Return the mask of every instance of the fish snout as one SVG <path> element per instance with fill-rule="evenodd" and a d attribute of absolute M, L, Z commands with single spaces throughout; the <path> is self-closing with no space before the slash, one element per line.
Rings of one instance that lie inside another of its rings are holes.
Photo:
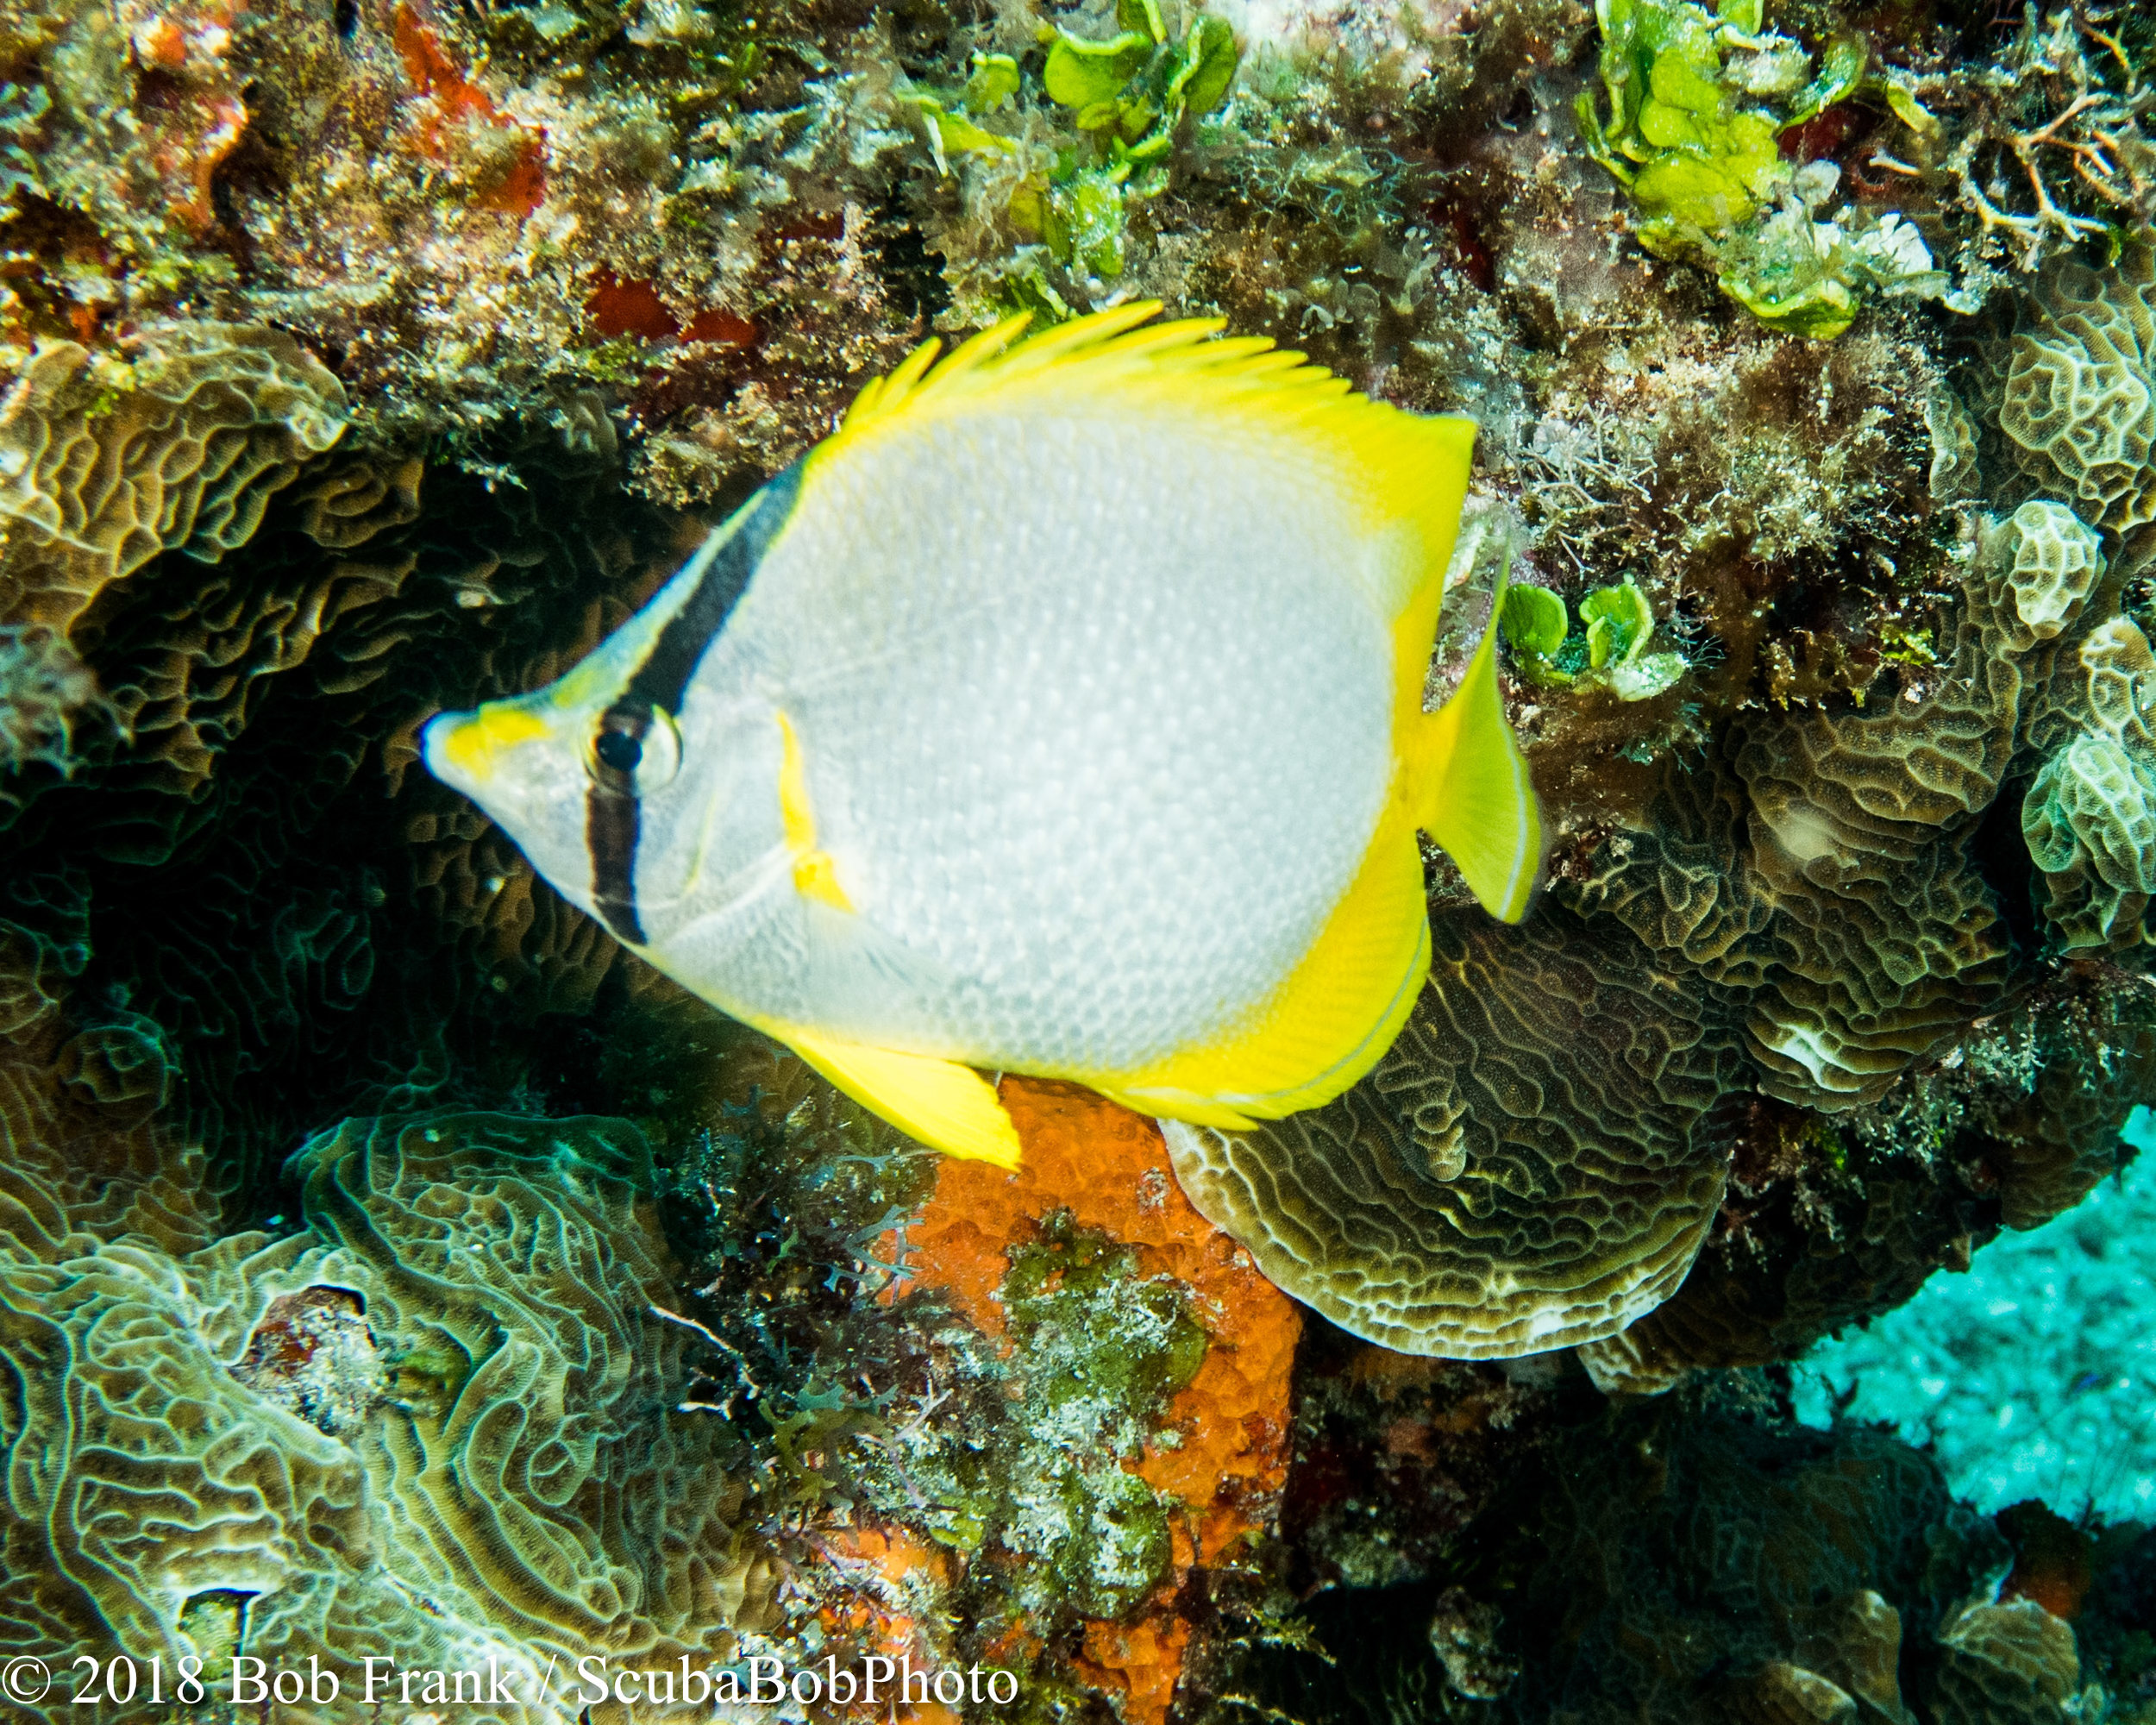
<path fill-rule="evenodd" d="M 499 776 L 507 758 L 525 744 L 546 738 L 552 729 L 522 701 L 489 702 L 471 712 L 439 713 L 423 727 L 420 738 L 423 760 L 433 775 L 461 792 L 478 797 Z"/>

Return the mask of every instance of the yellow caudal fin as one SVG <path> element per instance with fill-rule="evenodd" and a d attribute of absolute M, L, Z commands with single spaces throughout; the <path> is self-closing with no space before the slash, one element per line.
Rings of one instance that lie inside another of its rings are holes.
<path fill-rule="evenodd" d="M 1017 1130 L 989 1082 L 973 1069 L 952 1062 L 787 1032 L 778 1033 L 812 1067 L 842 1091 L 924 1144 L 953 1157 L 986 1161 L 1006 1169 L 1016 1169 L 1021 1157 Z"/>
<path fill-rule="evenodd" d="M 1526 913 L 1539 873 L 1544 838 L 1539 811 L 1527 770 L 1505 716 L 1496 676 L 1495 649 L 1505 584 L 1501 577 L 1495 593 L 1490 621 L 1456 693 L 1438 712 L 1419 716 L 1403 742 L 1408 801 L 1416 823 L 1452 858 L 1482 906 L 1503 921 L 1517 923 Z"/>

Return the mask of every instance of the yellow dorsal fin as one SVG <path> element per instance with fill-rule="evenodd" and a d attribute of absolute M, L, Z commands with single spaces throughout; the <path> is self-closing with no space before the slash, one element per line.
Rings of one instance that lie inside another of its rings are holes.
<path fill-rule="evenodd" d="M 837 1088 L 924 1144 L 953 1157 L 986 1161 L 1009 1170 L 1018 1166 L 1021 1148 L 1016 1129 L 990 1083 L 973 1069 L 948 1061 L 839 1041 L 787 1029 L 774 1031 Z"/>
<path fill-rule="evenodd" d="M 1275 432 L 1294 439 L 1300 464 L 1346 498 L 1358 519 L 1395 530 L 1379 568 L 1369 572 L 1375 598 L 1388 618 L 1405 611 L 1428 584 L 1442 579 L 1466 486 L 1475 426 L 1463 417 L 1419 416 L 1355 393 L 1347 381 L 1262 337 L 1217 338 L 1224 323 L 1214 317 L 1150 323 L 1161 309 L 1156 302 L 1137 302 L 1069 322 L 1018 340 L 1027 319 L 1015 317 L 972 337 L 937 363 L 940 343 L 931 340 L 860 392 L 837 432 L 812 453 L 812 472 L 883 436 L 898 434 L 937 415 L 983 409 L 1017 411 L 1050 401 L 1062 408 L 1111 403 L 1118 414 L 1177 410 L 1216 418 L 1248 436 Z"/>
<path fill-rule="evenodd" d="M 1505 582 L 1499 577 L 1489 624 L 1457 692 L 1439 712 L 1417 715 L 1401 743 L 1407 800 L 1415 821 L 1453 859 L 1482 906 L 1502 920 L 1515 923 L 1525 915 L 1539 873 L 1544 837 L 1539 807 L 1525 762 L 1506 719 L 1496 675 L 1495 652 Z"/>

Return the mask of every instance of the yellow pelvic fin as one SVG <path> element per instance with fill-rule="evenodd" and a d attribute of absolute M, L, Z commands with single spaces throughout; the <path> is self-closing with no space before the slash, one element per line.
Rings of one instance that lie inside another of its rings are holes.
<path fill-rule="evenodd" d="M 1427 976 L 1431 952 L 1422 865 L 1408 812 L 1395 801 L 1382 819 L 1358 874 L 1307 955 L 1253 1020 L 1213 1044 L 1184 1051 L 1153 1068 L 1100 1085 L 1112 1098 L 1144 1113 L 1232 1130 L 1330 1101 L 1364 1076 L 1395 1041 Z"/>
<path fill-rule="evenodd" d="M 1016 1169 L 1021 1156 L 1017 1130 L 989 1082 L 973 1069 L 948 1061 L 824 1038 L 789 1030 L 774 1031 L 811 1065 L 842 1091 L 924 1144 L 953 1157 L 986 1161 L 1006 1169 Z"/>
<path fill-rule="evenodd" d="M 1500 578 L 1485 633 L 1454 696 L 1434 715 L 1415 711 L 1400 730 L 1406 793 L 1414 820 L 1453 859 L 1483 908 L 1507 923 L 1524 917 L 1537 881 L 1543 846 L 1542 823 L 1529 774 L 1505 717 L 1496 675 L 1495 650 L 1505 584 Z"/>
<path fill-rule="evenodd" d="M 782 711 L 776 715 L 782 736 L 782 757 L 778 787 L 784 837 L 793 859 L 793 876 L 796 890 L 806 897 L 838 910 L 850 912 L 855 908 L 838 879 L 834 858 L 818 844 L 818 831 L 808 788 L 799 737 L 788 716 Z"/>

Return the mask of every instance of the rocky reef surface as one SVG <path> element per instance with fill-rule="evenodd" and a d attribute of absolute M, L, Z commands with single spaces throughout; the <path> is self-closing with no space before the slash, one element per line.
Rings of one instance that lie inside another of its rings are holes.
<path fill-rule="evenodd" d="M 2075 1208 L 2122 1165 L 2121 1126 L 2156 1094 L 2156 27 L 2145 6 L 1838 0 L 25 0 L 0 16 L 0 1687 L 28 1719 L 604 1721 L 718 1715 L 818 1717 L 890 1715 L 837 1679 L 904 1661 L 944 1681 L 899 1701 L 914 1719 L 1990 1725 L 2156 1719 L 2156 1533 L 1987 1491 L 1855 1405 L 1798 1423 L 1789 1364 Z M 1302 350 L 1382 399 L 1478 419 L 1477 469 L 1431 699 L 1489 624 L 1552 835 L 1546 893 L 1519 928 L 1489 922 L 1432 851 L 1433 977 L 1380 1070 L 1332 1106 L 1246 1134 L 1176 1136 L 1069 1087 L 1006 1080 L 1024 1168 L 938 1164 L 774 1047 L 679 993 L 553 894 L 488 821 L 417 768 L 424 720 L 555 676 L 645 600 L 718 518 L 824 433 L 856 388 L 920 342 L 1022 310 L 1048 323 L 1139 297 Z M 2063 1306 L 2047 1320 L 2106 1357 L 2109 1330 Z M 411 1680 L 360 1695 L 368 1658 Z"/>

